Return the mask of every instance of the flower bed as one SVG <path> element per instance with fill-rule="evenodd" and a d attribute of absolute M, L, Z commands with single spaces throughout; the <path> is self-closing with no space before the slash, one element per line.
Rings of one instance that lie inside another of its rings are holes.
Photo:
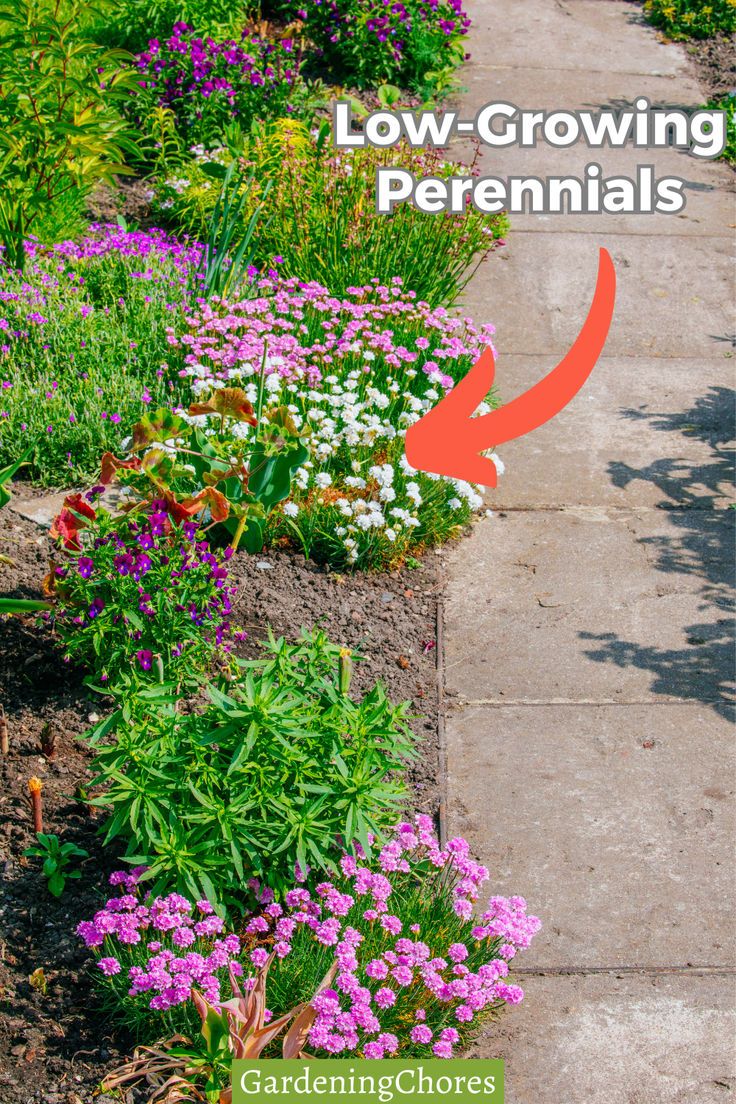
<path fill-rule="evenodd" d="M 432 310 L 396 279 L 387 287 L 374 282 L 339 299 L 317 285 L 301 285 L 296 281 L 259 281 L 260 296 L 233 304 L 214 303 L 188 315 L 189 333 L 169 336 L 173 347 L 183 352 L 184 367 L 179 371 L 197 398 L 237 382 L 253 404 L 258 400 L 260 368 L 265 356 L 265 410 L 286 404 L 297 427 L 306 434 L 311 458 L 297 471 L 290 500 L 271 522 L 272 537 L 296 535 L 309 554 L 337 565 L 386 568 L 417 549 L 449 539 L 482 506 L 482 499 L 471 485 L 414 471 L 402 456 L 405 429 L 435 404 L 447 388 L 463 376 L 484 348 L 491 344 L 492 325 L 476 328 L 471 319 L 452 316 L 442 308 Z M 255 431 L 243 423 L 236 430 L 246 438 Z"/>
<path fill-rule="evenodd" d="M 226 1059 L 220 1069 L 197 1035 L 207 1009 L 219 1010 L 229 1030 L 240 1028 L 237 999 L 263 986 L 263 1022 L 275 1025 L 261 1043 L 266 1055 L 278 1053 L 276 1039 L 296 1013 L 288 1011 L 307 1002 L 310 1015 L 300 1023 L 304 1042 L 316 1058 L 350 1054 L 372 1060 L 390 1056 L 451 1058 L 504 1003 L 518 1004 L 524 992 L 508 980 L 510 961 L 530 943 L 541 923 L 527 914 L 524 899 L 493 897 L 475 920 L 474 907 L 489 872 L 470 858 L 467 841 L 457 838 L 440 848 L 429 817 L 418 816 L 414 823 L 400 822 L 376 857 L 344 855 L 337 875 L 310 888 L 298 884 L 287 891 L 281 903 L 254 884 L 261 907 L 234 933 L 204 898 L 195 903 L 178 894 L 143 901 L 145 870 L 113 874 L 111 882 L 123 891 L 77 930 L 97 958 L 98 978 L 115 1008 L 140 1032 L 176 1031 L 193 1041 L 189 1054 L 204 1059 L 205 1070 L 223 1090 L 229 1081 Z M 133 1067 L 142 1080 L 146 1061 Z"/>
<path fill-rule="evenodd" d="M 96 476 L 102 451 L 115 447 L 125 427 L 137 420 L 148 405 L 166 402 L 172 392 L 162 367 L 168 351 L 167 331 L 188 295 L 190 275 L 198 267 L 202 249 L 177 242 L 160 231 L 138 232 L 96 226 L 79 242 L 64 242 L 49 248 L 31 247 L 28 271 L 22 275 L 0 266 L 0 465 L 9 463 L 36 442 L 31 471 L 44 485 L 67 485 Z"/>

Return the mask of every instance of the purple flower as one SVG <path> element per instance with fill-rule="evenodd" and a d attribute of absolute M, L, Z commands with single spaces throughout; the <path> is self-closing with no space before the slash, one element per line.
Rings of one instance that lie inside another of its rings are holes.
<path fill-rule="evenodd" d="M 94 571 L 94 562 L 90 557 L 82 556 L 77 562 L 77 566 L 78 574 L 84 579 L 89 579 Z"/>
<path fill-rule="evenodd" d="M 152 668 L 153 654 L 149 649 L 141 649 L 136 652 L 136 657 L 141 667 L 143 671 L 148 671 Z"/>

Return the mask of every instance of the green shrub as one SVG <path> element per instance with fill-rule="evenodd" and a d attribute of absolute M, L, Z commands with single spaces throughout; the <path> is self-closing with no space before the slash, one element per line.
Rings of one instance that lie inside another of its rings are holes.
<path fill-rule="evenodd" d="M 650 21 L 673 39 L 683 39 L 687 38 L 704 39 L 723 34 L 733 34 L 736 29 L 736 0 L 646 0 L 644 7 Z"/>
<path fill-rule="evenodd" d="M 106 790 L 93 803 L 112 807 L 105 842 L 120 837 L 127 842 L 127 861 L 148 866 L 145 878 L 156 892 L 169 888 L 209 899 L 237 911 L 245 905 L 246 880 L 255 875 L 279 894 L 292 884 L 295 866 L 333 870 L 340 840 L 360 840 L 369 851 L 368 833 L 380 833 L 394 818 L 406 791 L 400 773 L 413 754 L 415 739 L 406 722 L 407 704 L 391 705 L 379 684 L 358 702 L 348 696 L 351 654 L 331 644 L 322 632 L 315 631 L 293 644 L 271 638 L 261 659 L 243 664 L 243 677 L 221 688 L 209 687 L 210 704 L 198 712 L 182 714 L 163 700 L 126 698 L 120 711 L 96 729 L 92 742 L 114 729 L 116 742 L 97 751 L 95 785 L 103 784 Z"/>
<path fill-rule="evenodd" d="M 463 0 L 407 0 L 391 4 L 379 0 L 282 0 L 274 5 L 285 18 L 302 21 L 307 34 L 319 51 L 321 65 L 326 65 L 336 78 L 347 84 L 373 88 L 387 81 L 400 84 L 423 96 L 444 94 L 453 87 L 453 75 L 465 58 L 465 37 L 470 26 L 470 20 L 463 8 Z"/>
<path fill-rule="evenodd" d="M 244 145 L 243 159 L 256 184 L 250 189 L 246 213 L 253 211 L 269 187 L 266 211 L 254 233 L 255 263 L 264 266 L 276 257 L 281 274 L 317 282 L 339 295 L 349 287 L 362 286 L 375 277 L 383 281 L 399 277 L 406 287 L 434 306 L 454 302 L 480 262 L 490 252 L 509 227 L 506 214 L 485 215 L 473 209 L 462 215 L 425 214 L 409 204 L 401 204 L 391 216 L 375 214 L 375 173 L 379 166 L 399 163 L 419 176 L 445 176 L 461 171 L 435 151 L 403 148 L 397 151 L 368 148 L 351 151 L 327 151 L 328 131 L 325 127 L 317 138 L 300 122 L 284 120 L 265 128 Z M 212 179 L 207 160 L 212 157 L 204 152 L 199 160 L 179 169 L 157 190 L 158 211 L 174 225 L 202 238 L 219 193 L 219 184 Z M 223 150 L 214 153 L 217 162 L 228 161 L 232 155 Z"/>
<path fill-rule="evenodd" d="M 96 46 L 80 28 L 85 5 L 78 0 L 15 0 L 13 7 L 0 7 L 0 236 L 9 266 L 23 268 L 25 261 L 25 240 L 37 229 L 42 215 L 54 225 L 53 208 L 65 204 L 78 209 L 78 195 L 85 195 L 95 183 L 126 171 L 122 161 L 132 148 L 130 129 L 116 110 L 135 85 L 135 73 L 124 65 L 128 56 Z"/>
<path fill-rule="evenodd" d="M 103 18 L 93 17 L 91 27 L 97 41 L 134 52 L 142 51 L 151 40 L 168 38 L 175 23 L 187 23 L 194 31 L 204 34 L 223 34 L 239 32 L 247 18 L 257 12 L 258 4 L 247 0 L 235 4 L 230 0 L 126 0 L 106 8 Z"/>

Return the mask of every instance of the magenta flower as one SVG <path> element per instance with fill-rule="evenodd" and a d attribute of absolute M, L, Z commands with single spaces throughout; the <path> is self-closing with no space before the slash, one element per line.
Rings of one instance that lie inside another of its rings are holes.
<path fill-rule="evenodd" d="M 147 649 L 142 649 L 136 652 L 136 657 L 142 670 L 147 671 L 151 670 L 153 658 L 153 652 Z"/>

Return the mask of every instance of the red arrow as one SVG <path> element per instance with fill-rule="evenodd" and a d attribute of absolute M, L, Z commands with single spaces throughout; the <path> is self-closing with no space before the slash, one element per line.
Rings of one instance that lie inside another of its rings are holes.
<path fill-rule="evenodd" d="M 601 247 L 596 288 L 586 320 L 573 346 L 561 362 L 538 383 L 502 407 L 476 418 L 471 416 L 487 395 L 495 376 L 495 361 L 491 348 L 486 349 L 464 378 L 431 410 L 407 430 L 405 448 L 407 461 L 416 469 L 491 487 L 497 486 L 497 472 L 492 459 L 479 455 L 484 451 L 530 432 L 551 419 L 567 405 L 585 383 L 604 347 L 613 314 L 616 285 L 615 270 L 609 252 Z"/>

